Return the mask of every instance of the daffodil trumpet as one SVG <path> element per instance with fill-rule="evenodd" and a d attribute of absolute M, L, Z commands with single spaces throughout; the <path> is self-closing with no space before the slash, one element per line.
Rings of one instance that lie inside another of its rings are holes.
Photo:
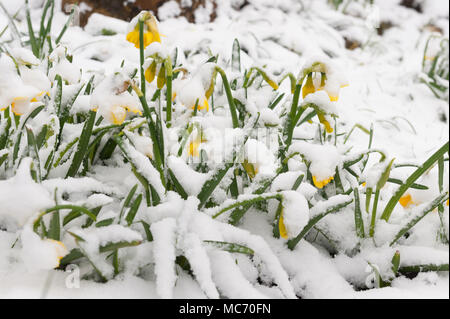
<path fill-rule="evenodd" d="M 326 58 L 319 61 L 315 61 L 304 67 L 300 73 L 299 82 L 297 83 L 301 84 L 305 81 L 302 91 L 303 98 L 310 94 L 320 90 L 324 90 L 328 94 L 330 101 L 335 102 L 339 100 L 339 90 L 344 87 L 348 86 L 347 81 L 342 76 L 342 71 L 340 70 L 330 63 L 329 59 Z M 320 77 L 320 83 L 319 80 L 319 75 Z"/>
<path fill-rule="evenodd" d="M 151 13 L 147 11 L 143 11 L 139 16 L 139 21 L 143 21 L 143 46 L 144 48 L 154 42 L 161 42 L 161 36 L 159 32 L 156 19 Z M 127 34 L 126 40 L 134 44 L 136 48 L 140 48 L 140 30 L 138 21 L 137 22 L 135 17 L 130 24 L 134 24 Z"/>
<path fill-rule="evenodd" d="M 280 237 L 282 237 L 284 239 L 288 239 L 288 235 L 286 227 L 284 223 L 283 212 L 284 211 L 281 211 L 278 224 L 279 226 L 279 231 Z"/>
<path fill-rule="evenodd" d="M 195 136 L 195 138 L 190 139 L 190 142 L 188 146 L 188 156 L 193 157 L 199 157 L 200 153 L 199 149 L 202 143 L 208 142 L 207 141 L 207 140 L 203 134 L 203 133 L 200 129 L 200 133 L 196 133 Z"/>

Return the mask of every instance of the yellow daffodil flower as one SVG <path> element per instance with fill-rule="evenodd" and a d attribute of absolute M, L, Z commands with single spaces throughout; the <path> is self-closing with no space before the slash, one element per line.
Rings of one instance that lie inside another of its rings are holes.
<path fill-rule="evenodd" d="M 150 65 L 145 72 L 145 78 L 147 82 L 151 83 L 154 79 L 156 75 L 156 68 L 157 66 L 156 61 L 153 61 Z"/>
<path fill-rule="evenodd" d="M 284 223 L 283 212 L 282 210 L 280 215 L 279 222 L 279 232 L 281 237 L 285 239 L 289 238 L 288 237 L 288 235 L 286 227 Z"/>
<path fill-rule="evenodd" d="M 113 124 L 119 124 L 119 125 L 123 123 L 126 117 L 127 113 L 127 112 L 125 108 L 121 106 L 113 106 L 110 111 Z"/>
<path fill-rule="evenodd" d="M 412 204 L 414 204 L 411 194 L 406 194 L 399 199 L 399 203 L 405 208 L 409 207 Z"/>
<path fill-rule="evenodd" d="M 335 102 L 338 101 L 339 97 L 339 92 L 332 92 L 326 88 L 326 78 L 327 80 L 326 74 L 322 72 L 321 75 L 321 80 L 320 87 L 316 89 L 316 88 L 313 82 L 312 73 L 310 73 L 307 77 L 306 83 L 305 84 L 302 89 L 302 97 L 304 98 L 309 94 L 317 92 L 315 91 L 325 90 L 329 97 L 331 102 Z M 348 86 L 348 84 L 344 84 L 340 86 L 340 89 Z"/>
<path fill-rule="evenodd" d="M 31 101 L 28 97 L 20 96 L 14 98 L 12 103 L 11 104 L 11 108 L 12 112 L 16 115 L 21 115 L 27 110 L 25 110 L 28 106 Z"/>
<path fill-rule="evenodd" d="M 312 74 L 309 74 L 307 78 L 306 82 L 302 89 L 302 97 L 305 98 L 308 94 L 315 93 L 316 91 L 313 81 L 312 76 Z"/>
<path fill-rule="evenodd" d="M 142 113 L 140 110 L 126 106 L 119 105 L 115 105 L 110 108 L 109 113 L 111 122 L 118 125 L 122 124 L 125 120 L 127 115 L 127 112 L 133 112 L 131 113 L 142 115 Z"/>
<path fill-rule="evenodd" d="M 335 102 L 338 101 L 339 97 L 339 93 L 333 93 L 329 91 L 325 90 L 327 93 L 329 97 L 331 102 Z M 341 89 L 348 86 L 348 84 L 344 84 L 346 85 L 341 85 L 340 88 Z M 323 87 L 322 87 L 317 90 L 322 90 L 325 88 Z"/>
<path fill-rule="evenodd" d="M 12 112 L 16 115 L 21 115 L 23 114 L 29 109 L 30 103 L 34 102 L 38 102 L 45 94 L 49 95 L 49 92 L 43 91 L 30 98 L 30 96 L 20 96 L 14 97 L 11 103 L 11 108 Z M 9 105 L 1 107 L 0 106 L 0 111 L 1 111 L 5 110 L 8 106 Z"/>
<path fill-rule="evenodd" d="M 206 109 L 206 111 L 209 111 L 209 104 L 207 99 L 205 98 L 204 98 L 202 103 L 201 104 L 199 100 L 197 101 L 199 101 L 197 106 L 197 110 L 201 110 Z M 191 109 L 195 109 L 196 104 L 195 106 L 195 104 L 191 106 Z"/>
<path fill-rule="evenodd" d="M 144 20 L 144 32 L 143 36 L 144 48 L 154 42 L 161 42 L 160 35 L 157 25 L 157 21 L 155 17 L 149 12 L 146 11 L 141 15 Z M 126 35 L 126 40 L 134 44 L 136 48 L 140 48 L 139 33 L 139 23 L 136 23 L 135 27 Z"/>
<path fill-rule="evenodd" d="M 334 179 L 334 177 L 332 176 L 326 179 L 318 181 L 316 176 L 313 176 L 313 182 L 316 187 L 321 189 L 322 188 L 327 185 L 330 181 Z"/>
<path fill-rule="evenodd" d="M 64 244 L 60 241 L 55 240 L 51 239 L 44 239 L 48 242 L 52 243 L 57 253 L 57 259 L 58 257 L 57 266 L 55 267 L 59 267 L 60 261 L 68 252 L 68 251 Z"/>
<path fill-rule="evenodd" d="M 256 175 L 258 172 L 258 168 L 254 165 L 251 163 L 249 163 L 247 159 L 245 159 L 242 164 L 243 167 L 247 173 L 250 178 L 253 179 Z"/>
<path fill-rule="evenodd" d="M 199 157 L 200 154 L 199 149 L 201 143 L 207 142 L 206 138 L 202 135 L 204 134 L 198 134 L 196 138 L 190 142 L 188 149 L 188 155 L 194 157 Z"/>
<path fill-rule="evenodd" d="M 328 133 L 332 133 L 333 131 L 333 129 L 330 124 L 326 119 L 324 115 L 324 114 L 319 112 L 317 115 L 320 122 L 321 123 L 324 125 L 327 132 Z"/>

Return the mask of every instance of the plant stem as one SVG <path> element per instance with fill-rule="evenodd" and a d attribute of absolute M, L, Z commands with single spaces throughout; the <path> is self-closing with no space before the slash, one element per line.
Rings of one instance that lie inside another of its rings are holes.
<path fill-rule="evenodd" d="M 144 97 L 144 99 L 146 95 L 145 86 L 145 77 L 143 68 L 144 60 L 144 21 L 141 19 L 139 19 L 139 42 L 140 62 L 140 66 L 141 86 L 141 90 Z"/>

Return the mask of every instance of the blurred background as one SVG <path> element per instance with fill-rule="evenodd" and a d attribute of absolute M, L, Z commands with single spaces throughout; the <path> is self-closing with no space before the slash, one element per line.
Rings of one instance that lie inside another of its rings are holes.
<path fill-rule="evenodd" d="M 217 5 L 216 0 L 136 0 L 132 1 L 128 0 L 62 0 L 63 9 L 67 11 L 68 5 L 79 3 L 81 9 L 80 20 L 81 27 L 86 24 L 90 15 L 95 12 L 128 21 L 138 14 L 142 10 L 150 10 L 160 19 L 171 18 L 173 17 L 184 16 L 189 22 L 196 23 L 196 10 L 209 11 L 209 22 L 213 21 L 216 17 L 216 13 Z M 245 0 L 240 0 L 236 1 L 231 1 L 234 7 L 239 9 L 249 3 Z"/>

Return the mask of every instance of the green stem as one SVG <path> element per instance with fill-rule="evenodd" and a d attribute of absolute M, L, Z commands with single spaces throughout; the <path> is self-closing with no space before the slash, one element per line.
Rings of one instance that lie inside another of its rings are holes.
<path fill-rule="evenodd" d="M 144 60 L 144 21 L 141 19 L 139 19 L 139 42 L 140 62 L 140 66 L 141 86 L 141 90 L 144 97 L 144 99 L 146 94 L 145 81 L 145 77 L 143 68 Z"/>
<path fill-rule="evenodd" d="M 172 66 L 171 59 L 172 58 L 168 57 L 165 62 L 166 68 L 165 66 L 166 74 L 166 103 L 167 101 L 166 108 L 166 123 L 167 127 L 171 127 L 172 109 Z"/>
<path fill-rule="evenodd" d="M 157 170 L 159 171 L 162 183 L 166 185 L 164 173 L 163 168 L 163 159 L 162 157 L 164 153 L 164 149 L 161 148 L 160 145 L 156 128 L 155 124 L 151 115 L 149 107 L 143 93 L 137 86 L 133 85 L 133 88 L 138 96 L 140 100 L 143 107 L 143 113 L 147 120 L 148 125 L 150 134 L 153 144 L 153 151 Z"/>

